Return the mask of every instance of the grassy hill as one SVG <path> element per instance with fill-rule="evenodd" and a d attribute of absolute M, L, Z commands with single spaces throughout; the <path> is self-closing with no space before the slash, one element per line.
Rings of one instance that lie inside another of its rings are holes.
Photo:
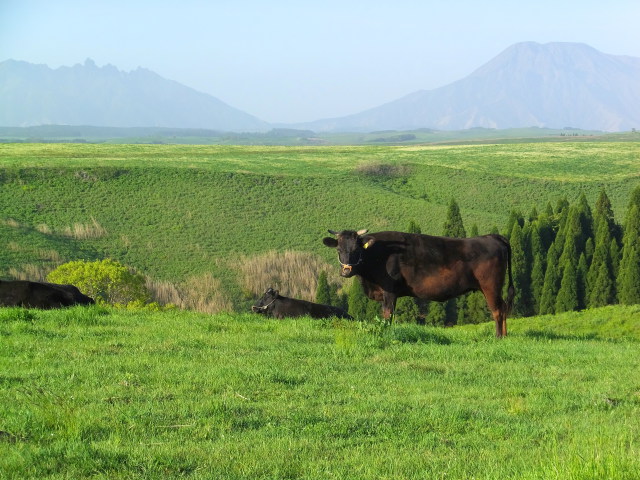
<path fill-rule="evenodd" d="M 573 202 L 583 190 L 592 205 L 600 189 L 606 188 L 618 218 L 622 218 L 630 192 L 640 181 L 640 144 L 636 142 L 559 142 L 444 146 L 424 145 L 390 146 L 340 146 L 326 147 L 58 144 L 4 144 L 0 146 L 0 235 L 6 247 L 0 250 L 0 275 L 7 277 L 11 270 L 26 271 L 74 259 L 115 258 L 158 280 L 178 281 L 207 272 L 222 280 L 221 290 L 240 308 L 247 308 L 239 272 L 244 261 L 271 251 L 291 250 L 308 252 L 335 267 L 335 253 L 320 243 L 328 228 L 404 229 L 414 219 L 425 233 L 440 234 L 448 204 L 454 197 L 460 206 L 465 225 L 477 224 L 482 234 L 494 226 L 503 227 L 512 208 L 527 212 L 535 205 L 539 210 L 565 196 Z"/>
<path fill-rule="evenodd" d="M 59 311 L 0 309 L 0 406 L 0 477 L 10 479 L 98 478 L 191 479 L 425 479 L 634 479 L 640 470 L 640 387 L 637 374 L 640 367 L 640 332 L 611 328 L 612 322 L 640 324 L 638 307 L 609 307 L 563 317 L 544 317 L 510 321 L 512 335 L 500 341 L 493 338 L 491 324 L 445 329 L 401 324 L 386 328 L 352 322 L 315 321 L 308 318 L 276 320 L 249 314 L 204 315 L 186 311 L 150 312 L 78 307 Z M 570 321 L 583 326 L 579 336 Z"/>

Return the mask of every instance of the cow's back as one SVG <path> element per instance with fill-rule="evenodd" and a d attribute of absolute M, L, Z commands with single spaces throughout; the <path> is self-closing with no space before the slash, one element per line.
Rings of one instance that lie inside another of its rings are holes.
<path fill-rule="evenodd" d="M 29 308 L 50 309 L 71 306 L 75 304 L 89 304 L 94 303 L 93 299 L 83 294 L 74 285 L 61 285 L 42 282 L 36 282 L 24 280 L 17 280 L 13 281 L 0 281 L 0 305 L 5 306 L 17 306 Z"/>

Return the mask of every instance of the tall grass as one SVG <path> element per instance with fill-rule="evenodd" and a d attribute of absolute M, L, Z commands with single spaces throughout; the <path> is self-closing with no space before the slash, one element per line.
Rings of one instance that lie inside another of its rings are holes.
<path fill-rule="evenodd" d="M 85 224 L 81 223 L 74 223 L 73 226 L 63 228 L 61 234 L 76 239 L 81 240 L 101 238 L 107 235 L 107 231 L 94 217 L 90 217 L 90 223 Z"/>
<path fill-rule="evenodd" d="M 237 268 L 240 278 L 240 283 L 248 294 L 254 296 L 260 296 L 270 287 L 279 290 L 282 295 L 314 302 L 317 289 L 317 282 L 320 272 L 326 272 L 331 282 L 335 284 L 338 280 L 335 268 L 317 256 L 309 253 L 286 250 L 282 252 L 270 251 L 261 255 L 249 256 L 242 256 L 236 261 L 230 262 L 230 268 Z"/>
<path fill-rule="evenodd" d="M 170 305 L 203 313 L 214 314 L 233 310 L 233 305 L 229 300 L 220 280 L 207 273 L 190 277 L 185 281 L 177 285 L 175 283 L 146 278 L 146 287 L 155 301 L 162 305 Z"/>
<path fill-rule="evenodd" d="M 51 270 L 51 268 L 44 267 L 40 265 L 34 264 L 24 264 L 21 269 L 17 269 L 11 266 L 8 271 L 8 275 L 12 278 L 18 280 L 45 281 L 48 274 Z"/>

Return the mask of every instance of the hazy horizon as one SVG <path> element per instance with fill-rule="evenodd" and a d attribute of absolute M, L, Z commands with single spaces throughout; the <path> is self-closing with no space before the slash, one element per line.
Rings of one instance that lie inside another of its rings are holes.
<path fill-rule="evenodd" d="M 430 5 L 425 2 L 400 0 L 392 5 L 387 2 L 294 2 L 222 1 L 210 2 L 187 0 L 175 6 L 147 0 L 132 2 L 96 2 L 25 0 L 3 0 L 0 4 L 0 61 L 11 59 L 47 65 L 51 68 L 74 65 L 90 58 L 100 67 L 110 64 L 125 72 L 141 67 L 215 97 L 236 108 L 271 123 L 297 123 L 353 114 L 397 99 L 415 91 L 438 88 L 465 77 L 510 46 L 524 41 L 584 43 L 606 54 L 640 56 L 639 3 L 628 0 L 609 2 L 605 8 L 593 1 L 553 3 L 547 0 L 517 6 L 505 1 L 455 1 Z"/>

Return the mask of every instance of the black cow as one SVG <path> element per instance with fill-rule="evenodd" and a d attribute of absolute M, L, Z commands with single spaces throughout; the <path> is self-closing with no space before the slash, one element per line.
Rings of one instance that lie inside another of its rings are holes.
<path fill-rule="evenodd" d="M 28 308 L 50 309 L 71 306 L 76 304 L 87 305 L 95 303 L 93 299 L 81 293 L 78 288 L 72 285 L 63 285 L 50 283 L 21 280 L 10 281 L 0 280 L 0 306 L 9 307 L 17 306 Z"/>
<path fill-rule="evenodd" d="M 329 247 L 337 248 L 343 277 L 359 276 L 366 295 L 382 303 L 383 317 L 388 318 L 393 314 L 397 297 L 410 296 L 432 300 L 443 301 L 474 290 L 482 291 L 495 321 L 497 338 L 507 335 L 506 318 L 511 308 L 515 292 L 513 285 L 511 266 L 511 249 L 507 239 L 499 235 L 489 235 L 462 239 L 387 231 L 365 235 L 368 230 L 353 231 L 349 230 L 339 232 L 328 230 L 338 238 L 325 237 L 322 242 Z M 502 298 L 502 290 L 507 269 L 509 276 L 509 287 L 506 303 Z"/>
<path fill-rule="evenodd" d="M 261 298 L 252 307 L 252 311 L 258 313 L 263 314 L 277 318 L 309 316 L 313 318 L 325 318 L 334 317 L 351 319 L 352 317 L 342 309 L 338 307 L 327 305 L 314 303 L 303 300 L 289 298 L 279 295 L 279 291 L 268 288 Z"/>

